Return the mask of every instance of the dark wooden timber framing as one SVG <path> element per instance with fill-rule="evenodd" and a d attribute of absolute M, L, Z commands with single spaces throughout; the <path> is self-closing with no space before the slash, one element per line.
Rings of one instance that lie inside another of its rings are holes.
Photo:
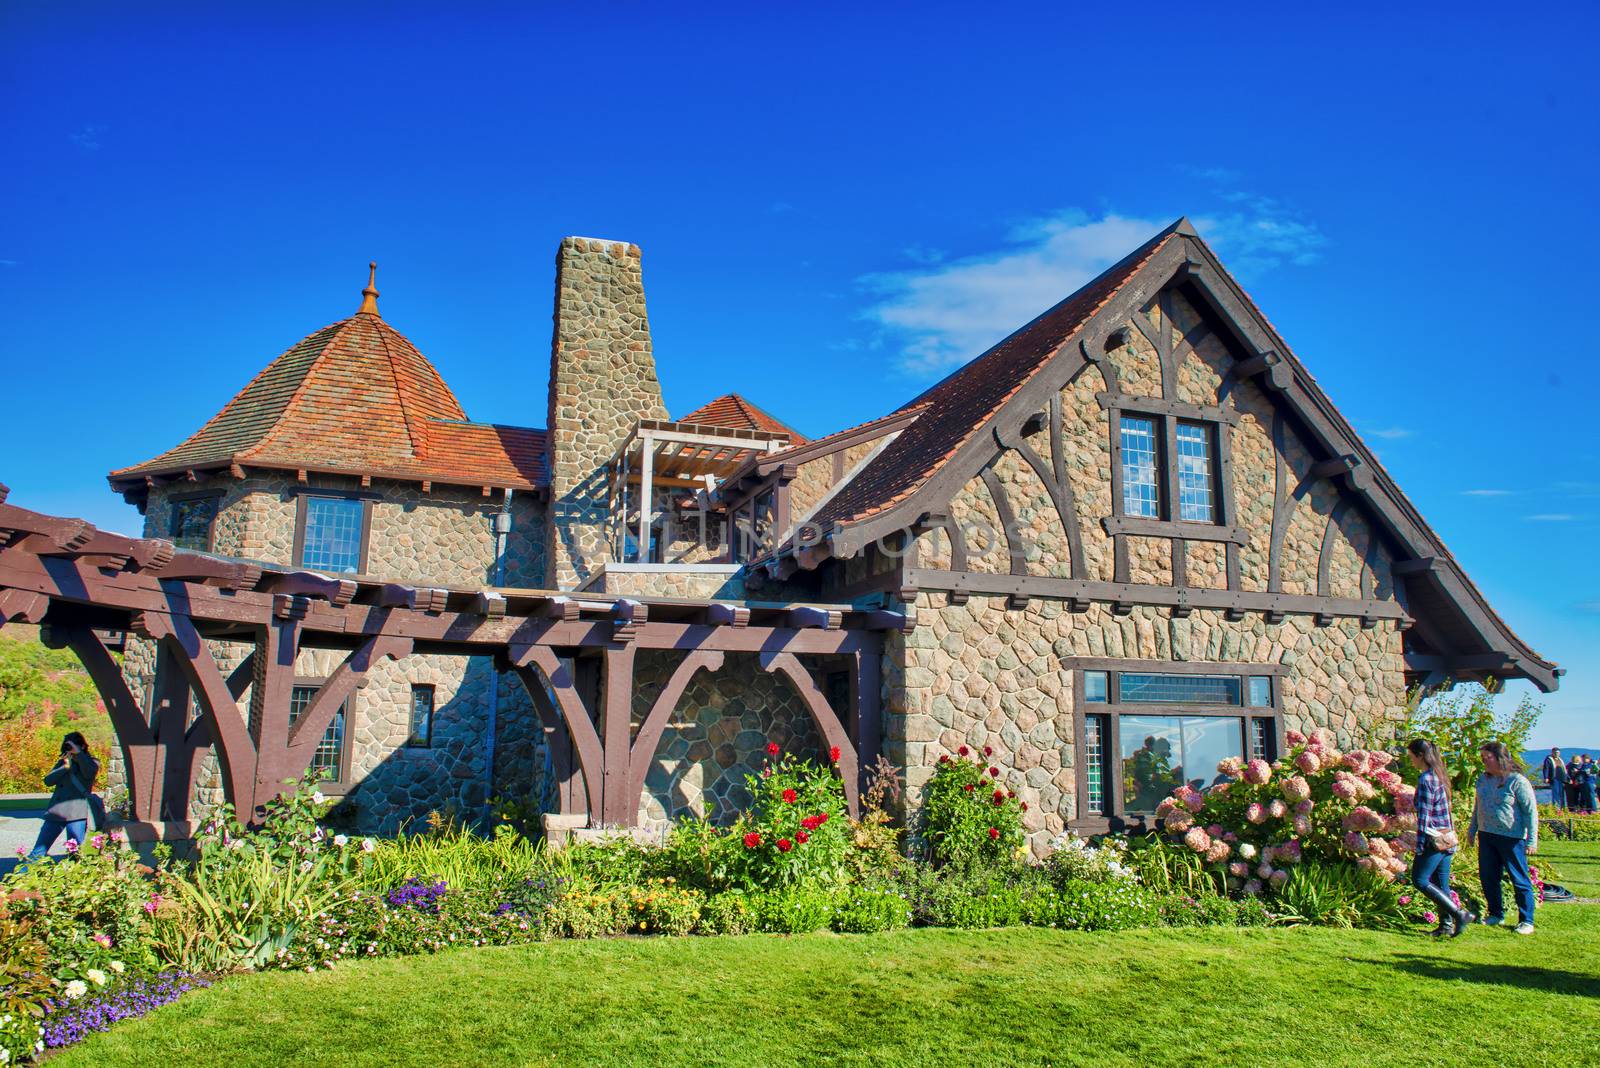
<path fill-rule="evenodd" d="M 1122 394 L 1107 352 L 1126 343 L 1132 329 L 1160 340 L 1165 324 L 1158 329 L 1144 314 L 1168 287 L 1178 287 L 1235 358 L 1222 384 L 1230 399 L 1241 381 L 1259 382 L 1274 402 L 1276 420 L 1305 440 L 1313 464 L 1354 497 L 1373 539 L 1381 540 L 1392 558 L 1437 560 L 1433 566 L 1394 587 L 1408 610 L 1389 609 L 1417 622 L 1406 642 L 1427 642 L 1429 651 L 1454 662 L 1487 652 L 1505 652 L 1512 676 L 1526 678 L 1548 692 L 1558 686 L 1559 669 L 1527 646 L 1497 616 L 1438 539 L 1270 325 L 1260 315 L 1187 222 L 1180 222 L 1167 240 L 990 416 L 986 431 L 971 434 L 913 490 L 865 518 L 826 530 L 822 543 L 797 559 L 801 567 L 815 567 L 828 557 L 849 558 L 894 530 L 914 530 L 919 516 L 949 513 L 949 501 L 992 460 L 994 434 L 1015 434 L 1088 364 L 1098 366 L 1108 395 Z M 1171 603 L 1185 591 L 1192 601 L 1219 591 L 1130 590 L 1125 536 L 1114 535 L 1112 584 L 1101 584 L 1115 605 Z M 1281 571 L 1277 561 L 1295 492 L 1309 492 L 1310 485 L 1288 486 L 1288 472 L 1280 467 L 1274 514 L 1267 594 L 1281 596 Z M 1120 508 L 1120 462 L 1116 408 L 1108 408 L 1112 430 L 1113 508 Z M 1224 542 L 1230 594 L 1246 594 L 1238 586 L 1238 545 Z M 1232 462 L 1225 435 L 1219 445 L 1219 464 Z M 1441 617 L 1437 628 L 1424 621 L 1430 613 Z M 1341 615 L 1311 607 L 1311 614 Z M 905 592 L 914 595 L 916 584 L 909 581 Z M 1284 430 L 1276 431 L 1280 453 Z"/>
<path fill-rule="evenodd" d="M 793 684 L 830 745 L 837 745 L 853 811 L 865 771 L 881 749 L 881 667 L 884 631 L 914 627 L 914 613 L 789 603 L 690 602 L 515 589 L 421 588 L 366 579 L 341 578 L 174 550 L 170 543 L 105 535 L 82 521 L 48 516 L 0 503 L 0 626 L 12 619 L 43 624 L 48 641 L 76 650 L 104 700 L 124 754 L 133 815 L 146 823 L 184 820 L 204 748 L 216 748 L 226 796 L 247 817 L 305 771 L 331 719 L 381 660 L 421 653 L 492 657 L 526 686 L 550 739 L 564 813 L 587 813 L 594 825 L 634 826 L 644 775 L 666 723 L 695 671 L 719 669 L 726 653 L 751 654 Z M 147 720 L 95 629 L 132 631 L 159 644 L 154 716 Z M 633 659 L 639 649 L 678 650 L 686 655 L 632 738 Z M 291 731 L 287 716 L 300 650 L 337 648 L 346 654 Z M 851 666 L 854 701 L 844 724 L 799 656 L 845 657 Z M 245 661 L 226 675 L 211 654 L 212 641 L 250 645 Z M 200 713 L 187 723 L 190 692 Z M 250 715 L 237 705 L 248 689 Z"/>
<path fill-rule="evenodd" d="M 1144 816 L 1126 816 L 1121 760 L 1120 716 L 1127 715 L 1173 716 L 1202 716 L 1240 719 L 1243 732 L 1241 739 L 1248 753 L 1250 720 L 1271 718 L 1277 752 L 1284 751 L 1282 682 L 1290 673 L 1282 664 L 1261 664 L 1182 661 L 1129 660 L 1091 657 L 1070 657 L 1060 660 L 1062 670 L 1074 671 L 1073 730 L 1077 769 L 1074 814 L 1068 828 L 1080 834 L 1149 830 Z M 1256 676 L 1272 677 L 1270 706 L 1204 704 L 1170 705 L 1120 702 L 1120 672 L 1189 675 L 1215 675 L 1241 678 L 1241 701 L 1249 702 L 1248 677 Z M 1106 729 L 1102 736 L 1102 783 L 1106 813 L 1088 814 L 1088 790 L 1087 718 L 1092 715 L 1106 717 Z M 1105 671 L 1109 676 L 1108 701 L 1090 704 L 1084 698 L 1084 672 Z"/>

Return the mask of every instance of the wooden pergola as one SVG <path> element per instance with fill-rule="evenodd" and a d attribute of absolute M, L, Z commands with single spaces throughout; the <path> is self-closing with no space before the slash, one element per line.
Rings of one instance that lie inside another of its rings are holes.
<path fill-rule="evenodd" d="M 205 748 L 215 747 L 227 798 L 247 817 L 303 773 L 336 711 L 381 660 L 425 653 L 488 657 L 520 678 L 541 718 L 558 779 L 561 813 L 586 816 L 590 826 L 634 827 L 649 762 L 679 699 L 697 671 L 718 671 L 728 653 L 756 654 L 762 670 L 781 674 L 795 686 L 825 742 L 841 750 L 840 769 L 852 811 L 881 745 L 881 660 L 884 632 L 914 627 L 913 613 L 788 603 L 750 603 L 614 597 L 511 588 L 427 587 L 364 577 L 337 577 L 177 549 L 170 542 L 108 534 L 81 520 L 44 515 L 7 504 L 0 484 L 0 626 L 15 620 L 41 625 L 46 642 L 76 652 L 102 696 L 123 754 L 132 814 L 146 823 L 185 819 Z M 157 715 L 147 715 L 96 630 L 125 630 L 154 641 L 180 673 L 172 685 L 192 691 L 199 714 L 190 724 L 185 699 L 156 701 Z M 297 653 L 312 648 L 344 650 L 347 655 L 291 728 L 289 710 Z M 672 650 L 684 654 L 636 731 L 631 729 L 635 658 L 640 650 Z M 838 715 L 801 656 L 843 656 L 851 666 L 850 708 Z M 207 646 L 210 639 L 248 644 L 253 649 L 238 667 L 225 674 Z M 600 687 L 580 687 L 575 665 L 598 662 Z M 249 693 L 249 716 L 237 704 Z"/>
<path fill-rule="evenodd" d="M 743 468 L 751 459 L 788 447 L 789 435 L 780 432 L 712 426 L 644 418 L 634 427 L 608 465 L 611 483 L 613 541 L 619 562 L 645 562 L 649 550 L 651 529 L 655 520 L 654 489 L 670 488 L 709 494 L 729 475 Z M 628 561 L 625 546 L 635 498 L 637 502 L 637 560 Z M 706 531 L 699 531 L 702 544 Z"/>

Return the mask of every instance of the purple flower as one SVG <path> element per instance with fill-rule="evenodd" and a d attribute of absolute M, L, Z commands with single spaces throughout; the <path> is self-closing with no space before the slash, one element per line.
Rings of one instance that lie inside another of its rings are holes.
<path fill-rule="evenodd" d="M 205 979 L 182 972 L 168 972 L 149 978 L 128 979 L 109 992 L 98 992 L 70 1002 L 65 1001 L 51 1002 L 41 1023 L 45 1046 L 56 1048 L 78 1042 L 92 1032 L 103 1032 L 116 1022 L 140 1017 L 157 1008 L 175 1001 L 184 993 L 211 985 Z"/>

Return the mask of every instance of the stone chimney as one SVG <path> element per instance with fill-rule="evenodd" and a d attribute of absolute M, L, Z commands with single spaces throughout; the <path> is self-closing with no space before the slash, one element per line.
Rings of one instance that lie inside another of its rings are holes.
<path fill-rule="evenodd" d="M 611 557 L 605 464 L 641 418 L 667 419 L 655 366 L 643 291 L 640 248 L 636 245 L 570 236 L 562 241 L 558 253 L 547 428 L 551 485 L 547 552 L 549 584 L 558 589 L 573 589 Z"/>

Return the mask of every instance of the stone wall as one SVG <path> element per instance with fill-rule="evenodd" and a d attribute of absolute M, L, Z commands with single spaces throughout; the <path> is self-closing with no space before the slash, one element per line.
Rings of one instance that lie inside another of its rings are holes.
<path fill-rule="evenodd" d="M 785 677 L 761 670 L 755 654 L 729 654 L 717 673 L 698 672 L 684 692 L 666 728 L 647 774 L 639 810 L 640 826 L 660 831 L 678 817 L 703 817 L 725 824 L 750 802 L 745 776 L 759 774 L 769 741 L 777 743 L 784 751 L 827 764 L 826 747 L 797 691 Z M 636 730 L 684 654 L 661 651 L 640 651 L 635 664 L 634 725 Z M 811 657 L 806 666 L 816 669 L 820 662 Z"/>
<path fill-rule="evenodd" d="M 600 563 L 610 558 L 607 530 L 609 507 L 604 466 L 641 418 L 667 419 L 655 368 L 637 246 L 583 238 L 564 238 L 557 256 L 556 298 L 549 387 L 548 429 L 551 467 L 551 523 L 546 544 L 553 588 L 574 589 Z"/>
<path fill-rule="evenodd" d="M 1074 672 L 1060 662 L 1068 657 L 1105 657 L 1130 660 L 1285 666 L 1281 687 L 1285 727 L 1306 731 L 1322 725 L 1335 730 L 1342 747 L 1392 729 L 1400 717 L 1405 692 L 1400 632 L 1391 622 L 1367 630 L 1351 618 L 1318 628 L 1310 616 L 1293 616 L 1271 625 L 1258 615 L 1230 623 L 1217 611 L 1195 610 L 1188 618 L 1173 618 L 1168 610 L 1142 606 L 1119 618 L 1101 603 L 1078 615 L 1053 600 L 1032 600 L 1024 611 L 1008 610 L 1004 598 L 974 596 L 964 605 L 950 605 L 943 594 L 921 594 L 917 602 L 921 624 L 912 634 L 891 640 L 885 667 L 890 682 L 885 722 L 886 752 L 904 771 L 913 804 L 942 754 L 954 754 L 959 746 L 992 747 L 1004 784 L 1030 805 L 1025 820 L 1031 845 L 1039 851 L 1075 817 Z"/>
<path fill-rule="evenodd" d="M 588 591 L 617 595 L 670 597 L 699 600 L 711 599 L 730 600 L 743 600 L 746 596 L 742 571 L 729 567 L 711 571 L 680 570 L 642 571 L 629 569 L 629 565 L 611 564 L 584 587 Z"/>
<path fill-rule="evenodd" d="M 416 655 L 378 665 L 352 698 L 346 714 L 347 784 L 361 830 L 386 833 L 448 807 L 474 815 L 491 789 L 486 773 L 488 712 L 491 688 L 496 692 L 498 725 L 493 793 L 519 797 L 541 790 L 544 770 L 542 735 L 530 701 L 513 674 L 495 679 L 488 658 Z M 504 505 L 475 489 L 437 486 L 425 496 L 417 484 L 375 480 L 364 492 L 374 496 L 367 572 L 408 582 L 477 587 L 492 582 L 494 572 L 493 517 Z M 214 552 L 291 565 L 300 485 L 287 475 L 212 480 L 223 495 L 213 533 Z M 513 530 L 508 538 L 505 586 L 543 586 L 546 543 L 544 508 L 531 493 L 512 496 Z M 134 691 L 149 707 L 155 691 L 155 643 L 131 637 L 122 668 Z M 436 687 L 433 739 L 429 748 L 409 748 L 411 687 L 419 683 Z M 224 798 L 217 759 L 206 753 L 191 814 L 199 817 Z M 153 489 L 146 512 L 145 537 L 169 536 L 172 490 Z M 337 667 L 344 653 L 307 649 L 296 660 L 296 675 L 308 679 L 325 678 Z M 211 641 L 210 648 L 224 674 L 232 670 L 250 651 L 247 645 Z M 313 488 L 357 491 L 359 479 L 319 475 Z M 108 785 L 122 782 L 120 753 L 108 764 Z M 249 690 L 239 702 L 240 715 L 248 717 Z M 184 490 L 212 488 L 205 483 Z"/>

